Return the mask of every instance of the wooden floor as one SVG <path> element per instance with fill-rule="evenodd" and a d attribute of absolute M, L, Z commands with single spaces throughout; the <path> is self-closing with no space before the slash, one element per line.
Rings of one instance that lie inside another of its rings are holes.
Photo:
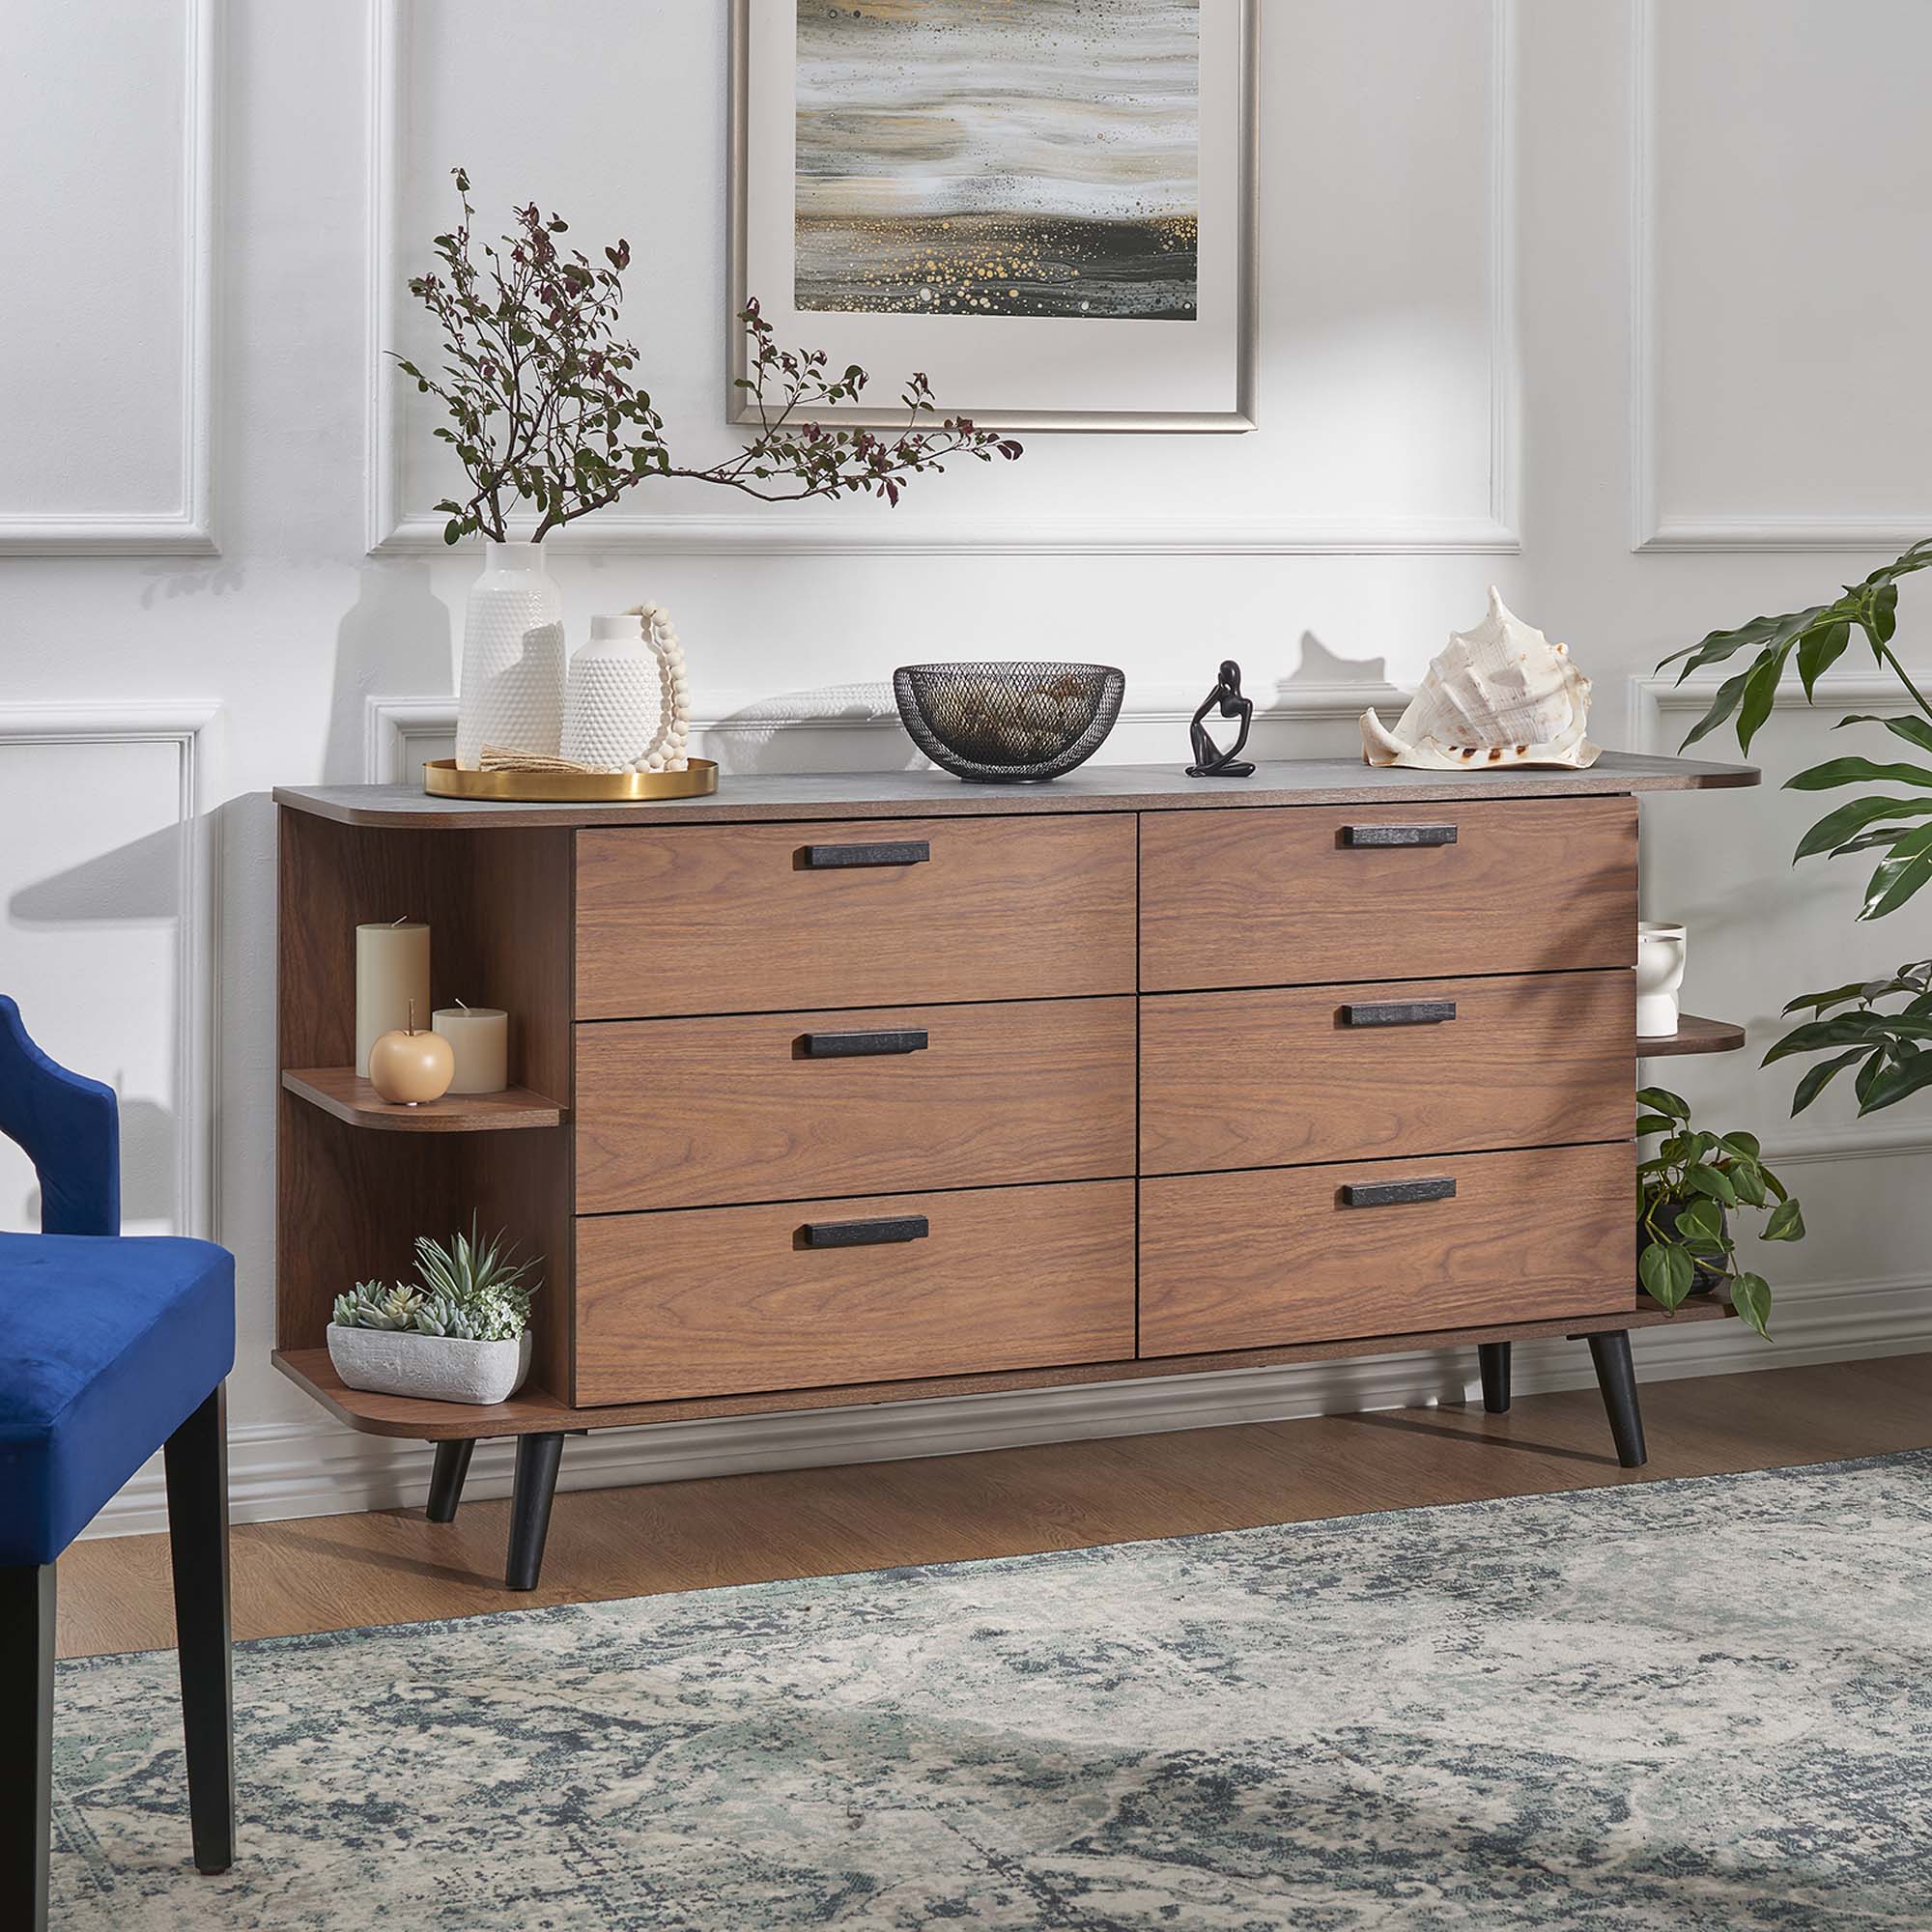
<path fill-rule="evenodd" d="M 430 1525 L 415 1512 L 341 1516 L 237 1527 L 233 1539 L 235 1635 L 241 1638 L 419 1620 L 908 1564 L 1004 1555 L 1397 1508 L 1795 1464 L 1932 1446 L 1932 1353 L 1861 1362 L 1661 1382 L 1642 1391 L 1652 1460 L 1643 1471 L 1619 1470 L 1594 1390 L 1520 1398 L 1509 1415 L 1488 1417 L 1477 1405 L 1308 1419 L 948 1457 L 559 1494 L 540 1591 L 513 1596 L 500 1586 L 509 1503 L 466 1503 L 453 1525 Z M 166 1646 L 174 1641 L 164 1536 L 82 1542 L 59 1563 L 60 1645 L 63 1656 Z"/>

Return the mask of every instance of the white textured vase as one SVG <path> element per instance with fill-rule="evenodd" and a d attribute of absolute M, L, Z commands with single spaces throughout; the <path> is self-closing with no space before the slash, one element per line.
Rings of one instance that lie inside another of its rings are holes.
<path fill-rule="evenodd" d="M 1685 926 L 1678 923 L 1639 922 L 1635 980 L 1636 998 L 1635 1030 L 1638 1038 L 1671 1037 L 1679 1028 L 1678 991 L 1685 974 L 1687 947 Z"/>
<path fill-rule="evenodd" d="M 485 569 L 470 590 L 467 604 L 458 710 L 456 762 L 461 769 L 476 770 L 486 744 L 555 757 L 560 747 L 564 692 L 564 639 L 559 593 L 546 573 L 541 544 L 489 543 Z"/>
<path fill-rule="evenodd" d="M 412 1398 L 483 1405 L 506 1401 L 522 1384 L 529 1371 L 533 1350 L 532 1332 L 526 1329 L 518 1339 L 487 1342 L 345 1326 L 330 1322 L 326 1333 L 332 1367 L 348 1387 Z"/>
<path fill-rule="evenodd" d="M 607 771 L 625 771 L 649 750 L 660 712 L 658 660 L 645 641 L 641 617 L 629 613 L 593 616 L 590 641 L 570 659 L 561 746 L 562 757 Z"/>

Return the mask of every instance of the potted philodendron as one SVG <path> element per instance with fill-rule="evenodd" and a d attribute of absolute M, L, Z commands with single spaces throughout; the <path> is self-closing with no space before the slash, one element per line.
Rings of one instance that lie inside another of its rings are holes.
<path fill-rule="evenodd" d="M 535 1262 L 517 1263 L 501 1235 L 483 1239 L 473 1224 L 469 1234 L 456 1233 L 446 1244 L 420 1236 L 414 1243 L 417 1280 L 387 1285 L 369 1281 L 337 1297 L 327 1338 L 331 1361 L 345 1385 L 375 1392 L 448 1402 L 489 1405 L 506 1400 L 523 1384 L 531 1364 L 528 1307 L 540 1283 L 527 1279 Z"/>
<path fill-rule="evenodd" d="M 569 224 L 531 203 L 513 210 L 513 226 L 497 245 L 472 239 L 469 175 L 455 169 L 462 219 L 433 242 L 438 263 L 407 284 L 440 334 L 440 366 L 392 355 L 402 373 L 440 404 L 448 419 L 433 431 L 462 466 L 464 488 L 438 503 L 447 544 L 477 534 L 487 539 L 486 567 L 468 602 L 459 700 L 457 765 L 474 768 L 484 736 L 496 731 L 524 751 L 555 755 L 561 721 L 563 644 L 559 592 L 545 571 L 544 542 L 551 533 L 640 489 L 679 477 L 772 501 L 871 495 L 895 506 L 911 477 L 944 469 L 946 458 L 1016 459 L 1020 443 L 961 417 L 939 417 L 925 376 L 915 373 L 902 384 L 905 427 L 884 434 L 837 421 L 838 407 L 857 400 L 869 379 L 857 364 L 834 374 L 824 352 L 781 349 L 753 298 L 736 318 L 748 340 L 750 375 L 736 380 L 758 414 L 758 430 L 736 454 L 699 469 L 675 463 L 650 392 L 636 382 L 641 354 L 618 329 L 630 246 L 621 239 L 596 261 L 562 241 Z"/>
<path fill-rule="evenodd" d="M 1666 1089 L 1647 1088 L 1638 1092 L 1638 1138 L 1661 1136 L 1653 1153 L 1638 1166 L 1638 1280 L 1643 1289 L 1665 1309 L 1676 1310 L 1690 1294 L 1726 1288 L 1732 1306 L 1746 1324 L 1767 1339 L 1772 1291 L 1762 1274 L 1738 1267 L 1731 1217 L 1733 1210 L 1761 1210 L 1766 1216 L 1759 1237 L 1767 1241 L 1796 1241 L 1805 1233 L 1800 1204 L 1762 1160 L 1758 1138 L 1740 1129 L 1717 1134 L 1694 1126 L 1688 1102 Z"/>

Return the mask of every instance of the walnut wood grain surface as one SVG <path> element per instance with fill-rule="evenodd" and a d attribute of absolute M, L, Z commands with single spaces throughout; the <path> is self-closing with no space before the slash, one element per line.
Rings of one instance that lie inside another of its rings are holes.
<path fill-rule="evenodd" d="M 1634 965 L 1636 917 L 1637 807 L 1631 799 L 1557 798 L 1430 807 L 1315 807 L 1236 814 L 1145 814 L 1141 819 L 1141 986 L 1145 992 Z M 1455 843 L 1363 848 L 1346 843 L 1349 827 L 1454 826 Z"/>
<path fill-rule="evenodd" d="M 1637 1059 L 1729 1052 L 1743 1048 L 1747 1041 L 1746 1028 L 1738 1023 L 1709 1019 L 1681 1013 L 1676 1031 L 1668 1036 L 1636 1037 L 1635 1052 Z"/>
<path fill-rule="evenodd" d="M 1082 1362 L 1132 1354 L 1134 1331 L 1134 1189 L 1127 1180 L 592 1218 L 579 1223 L 575 1401 L 583 1406 Z M 881 1245 L 815 1248 L 799 1244 L 804 1224 L 923 1215 L 930 1231 L 924 1238 Z"/>
<path fill-rule="evenodd" d="M 1634 973 L 1621 968 L 1591 972 L 1158 995 L 1141 1001 L 1141 1169 L 1148 1175 L 1617 1139 L 1631 1133 Z M 1348 1024 L 1344 1013 L 1420 1003 L 1453 1004 L 1455 1017 L 1423 1024 Z"/>
<path fill-rule="evenodd" d="M 563 1110 L 546 1096 L 518 1086 L 488 1094 L 446 1094 L 439 1099 L 412 1105 L 385 1101 L 368 1080 L 358 1077 L 351 1066 L 283 1070 L 282 1087 L 351 1125 L 384 1131 L 438 1133 L 516 1130 L 557 1126 L 563 1119 Z"/>
<path fill-rule="evenodd" d="M 1605 1314 L 1634 1307 L 1634 1144 L 1440 1157 L 1145 1179 L 1140 1188 L 1140 1350 L 1160 1355 L 1346 1336 L 1392 1335 L 1432 1327 Z M 1382 1207 L 1345 1207 L 1343 1186 L 1453 1177 L 1455 1198 Z"/>
<path fill-rule="evenodd" d="M 577 1206 L 580 1213 L 797 1199 L 815 1196 L 1126 1177 L 1134 1174 L 1136 1013 L 1131 997 L 582 1024 L 577 1031 Z M 808 1057 L 804 1044 L 907 1032 L 924 1035 L 923 1049 L 880 1055 Z"/>
<path fill-rule="evenodd" d="M 1369 767 L 1358 757 L 1262 761 L 1251 779 L 1189 779 L 1176 745 L 1176 762 L 1165 766 L 1091 763 L 1048 783 L 971 784 L 935 770 L 783 773 L 721 773 L 715 796 L 610 806 L 526 805 L 430 798 L 418 784 L 277 787 L 273 798 L 294 810 L 345 823 L 445 830 L 480 827 L 703 824 L 742 821 L 919 815 L 1034 815 L 1101 811 L 1214 810 L 1325 803 L 1607 795 L 1756 785 L 1761 774 L 1750 766 L 1606 752 L 1587 771 L 1522 767 L 1465 774 Z"/>
<path fill-rule="evenodd" d="M 997 819 L 867 821 L 858 825 L 753 825 L 580 832 L 578 841 L 576 1000 L 579 1018 L 627 1018 L 1126 993 L 1135 989 L 1135 819 L 1122 815 L 1015 824 Z M 930 858 L 903 865 L 808 868 L 803 856 L 808 845 L 924 844 Z"/>

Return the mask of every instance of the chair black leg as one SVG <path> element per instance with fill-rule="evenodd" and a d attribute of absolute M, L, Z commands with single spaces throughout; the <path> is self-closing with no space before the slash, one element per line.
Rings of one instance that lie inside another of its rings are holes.
<path fill-rule="evenodd" d="M 441 1523 L 451 1522 L 456 1516 L 475 1444 L 475 1438 L 454 1438 L 436 1442 L 432 1479 L 426 1510 L 427 1520 Z"/>
<path fill-rule="evenodd" d="M 533 1590 L 538 1584 L 563 1443 L 562 1433 L 523 1435 L 518 1437 L 506 1584 L 512 1590 Z"/>
<path fill-rule="evenodd" d="M 234 1820 L 233 1717 L 225 1385 L 219 1386 L 166 1440 L 164 1456 L 193 1857 L 197 1868 L 208 1875 L 227 1871 L 233 1861 Z"/>
<path fill-rule="evenodd" d="M 0 1567 L 0 1786 L 9 1796 L 0 1808 L 0 1922 L 44 1932 L 48 1922 L 48 1885 L 51 1826 L 51 1758 L 56 1593 L 54 1565 Z"/>
<path fill-rule="evenodd" d="M 1631 1344 L 1627 1330 L 1588 1336 L 1588 1343 L 1621 1465 L 1628 1468 L 1642 1467 L 1647 1459 Z"/>
<path fill-rule="evenodd" d="M 1506 1342 L 1479 1344 L 1478 1350 L 1484 1410 L 1492 1413 L 1508 1412 L 1511 1405 L 1511 1343 Z"/>

